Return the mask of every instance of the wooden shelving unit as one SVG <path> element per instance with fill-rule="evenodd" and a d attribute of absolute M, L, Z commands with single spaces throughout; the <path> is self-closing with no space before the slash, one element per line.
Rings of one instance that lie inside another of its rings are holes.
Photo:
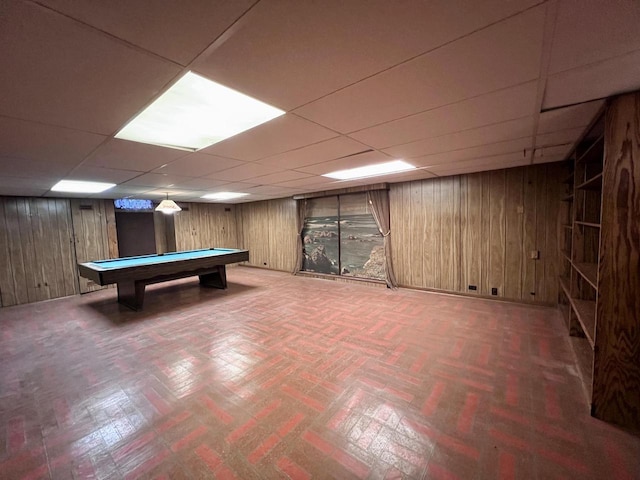
<path fill-rule="evenodd" d="M 640 201 L 640 92 L 612 98 L 572 152 L 567 176 L 563 183 L 569 185 L 560 205 L 563 212 L 559 230 L 559 308 L 565 319 L 580 372 L 591 406 L 591 414 L 597 418 L 640 431 L 640 337 L 640 238 L 637 234 L 640 215 L 637 208 Z"/>

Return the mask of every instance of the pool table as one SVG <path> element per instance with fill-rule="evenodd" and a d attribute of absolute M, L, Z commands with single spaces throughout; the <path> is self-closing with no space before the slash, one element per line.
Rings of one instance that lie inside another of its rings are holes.
<path fill-rule="evenodd" d="M 142 310 L 145 289 L 145 285 L 198 275 L 201 285 L 223 289 L 227 288 L 226 271 L 225 265 L 249 260 L 249 254 L 248 250 L 217 248 L 204 249 L 102 260 L 78 264 L 80 275 L 100 285 L 117 284 L 118 302 L 134 310 Z"/>

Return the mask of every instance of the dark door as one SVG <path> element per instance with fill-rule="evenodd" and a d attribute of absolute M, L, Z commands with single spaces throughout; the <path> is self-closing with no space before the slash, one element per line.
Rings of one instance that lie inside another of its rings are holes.
<path fill-rule="evenodd" d="M 156 247 L 154 225 L 154 218 L 152 212 L 115 212 L 119 253 L 120 257 L 136 256 L 156 253 Z"/>

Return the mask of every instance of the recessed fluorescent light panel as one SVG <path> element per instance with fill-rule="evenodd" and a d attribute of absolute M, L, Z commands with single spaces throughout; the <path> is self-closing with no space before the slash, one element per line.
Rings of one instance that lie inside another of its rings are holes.
<path fill-rule="evenodd" d="M 194 151 L 216 143 L 282 115 L 286 112 L 188 71 L 186 74 L 155 101 L 115 135 L 116 138 L 172 148 Z"/>
<path fill-rule="evenodd" d="M 246 193 L 226 192 L 221 192 L 215 193 L 205 195 L 200 198 L 215 200 L 228 200 L 242 197 L 250 195 Z"/>
<path fill-rule="evenodd" d="M 108 183 L 70 180 L 61 180 L 51 188 L 51 191 L 79 193 L 100 193 L 113 187 L 117 184 Z"/>
<path fill-rule="evenodd" d="M 340 180 L 348 180 L 371 177 L 392 174 L 416 169 L 417 168 L 401 160 L 393 161 L 355 168 L 337 171 L 322 175 L 323 176 Z"/>

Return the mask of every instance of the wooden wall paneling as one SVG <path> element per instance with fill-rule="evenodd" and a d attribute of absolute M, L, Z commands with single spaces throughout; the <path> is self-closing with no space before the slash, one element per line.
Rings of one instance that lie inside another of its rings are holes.
<path fill-rule="evenodd" d="M 464 267 L 467 271 L 468 278 L 463 284 L 463 289 L 468 289 L 468 285 L 475 285 L 478 289 L 470 292 L 481 294 L 482 277 L 483 255 L 481 231 L 482 231 L 482 208 L 483 204 L 482 181 L 482 175 L 477 173 L 466 176 L 467 213 L 465 241 L 466 243 L 464 249 L 466 253 L 466 257 L 463 263 Z"/>
<path fill-rule="evenodd" d="M 60 269 L 60 277 L 64 287 L 64 295 L 71 295 L 79 293 L 79 288 L 77 271 L 76 266 L 76 255 L 73 238 L 73 229 L 71 217 L 71 209 L 69 199 L 49 199 L 49 209 L 55 211 L 57 232 L 57 240 L 59 247 Z"/>
<path fill-rule="evenodd" d="M 3 268 L 0 272 L 0 292 L 3 306 L 9 306 L 28 302 L 25 268 L 23 259 L 18 220 L 17 209 L 17 198 L 13 197 L 7 197 L 2 199 L 2 233 L 0 233 L 0 252 L 6 260 L 5 263 L 9 268 Z"/>
<path fill-rule="evenodd" d="M 540 251 L 540 258 L 535 261 L 535 296 L 537 301 L 543 301 L 547 297 L 547 293 L 545 271 L 547 260 L 546 228 L 549 214 L 546 210 L 548 203 L 548 178 L 547 165 L 544 164 L 535 166 L 537 179 L 536 184 L 536 208 L 537 212 L 536 221 L 536 245 L 535 250 Z M 551 248 L 555 248 L 554 244 Z"/>
<path fill-rule="evenodd" d="M 490 223 L 489 242 L 489 257 L 488 289 L 490 295 L 493 288 L 497 288 L 497 292 L 498 296 L 504 296 L 505 256 L 505 179 L 506 175 L 504 170 L 490 171 L 490 205 L 488 210 Z"/>
<path fill-rule="evenodd" d="M 640 427 L 640 211 L 640 92 L 619 96 L 612 100 L 606 113 L 605 144 L 605 158 L 603 176 L 603 196 L 597 313 L 592 408 L 592 414 L 601 419 L 620 424 L 637 431 Z"/>
<path fill-rule="evenodd" d="M 424 231 L 424 210 L 422 194 L 423 181 L 413 181 L 408 184 L 409 203 L 406 205 L 410 221 L 408 228 L 410 248 L 408 250 L 409 258 L 413 258 L 412 267 L 410 270 L 410 285 L 420 286 L 424 285 L 423 271 L 424 247 L 424 237 L 422 234 Z"/>
<path fill-rule="evenodd" d="M 77 262 L 81 263 L 89 261 L 108 258 L 109 256 L 108 239 L 106 217 L 103 200 L 72 199 L 71 204 L 72 220 L 74 235 Z M 105 288 L 83 277 L 79 277 L 79 288 L 81 293 L 85 293 Z M 82 207 L 92 207 L 90 208 L 80 208 Z"/>
<path fill-rule="evenodd" d="M 441 269 L 440 284 L 438 288 L 451 291 L 455 291 L 459 289 L 456 271 L 458 267 L 458 255 L 459 247 L 457 243 L 459 239 L 456 233 L 458 226 L 457 216 L 456 214 L 459 209 L 459 202 L 456 201 L 456 190 L 455 185 L 458 181 L 460 177 L 445 177 L 440 179 L 439 203 L 440 225 L 440 261 Z"/>
<path fill-rule="evenodd" d="M 402 240 L 403 264 L 402 285 L 417 286 L 412 284 L 413 278 L 413 268 L 422 268 L 421 264 L 425 259 L 414 258 L 411 251 L 413 232 L 411 231 L 410 218 L 412 210 L 411 199 L 411 186 L 409 182 L 402 183 L 402 208 L 401 213 L 402 217 Z M 419 240 L 424 242 L 424 239 Z"/>
<path fill-rule="evenodd" d="M 536 239 L 536 220 L 538 213 L 536 199 L 536 184 L 538 180 L 536 166 L 524 167 L 523 184 L 523 245 L 521 253 L 522 275 L 522 300 L 533 301 L 539 300 L 531 293 L 535 293 L 536 287 L 536 264 L 537 260 L 530 258 L 530 251 L 537 250 Z M 545 212 L 540 212 L 541 216 Z"/>
<path fill-rule="evenodd" d="M 563 195 L 563 185 L 559 180 L 562 176 L 564 171 L 561 164 L 555 163 L 547 164 L 547 174 L 545 178 L 547 194 L 545 209 L 546 214 L 545 231 L 545 249 L 541 254 L 541 258 L 544 263 L 544 274 L 545 294 L 542 299 L 544 303 L 557 303 L 559 285 L 556 280 L 560 273 L 559 269 L 560 261 L 559 235 L 560 221 L 560 206 Z"/>
<path fill-rule="evenodd" d="M 390 218 L 392 242 L 392 258 L 397 281 L 401 285 L 408 285 L 407 277 L 405 268 L 406 262 L 405 257 L 406 243 L 408 240 L 405 236 L 405 224 L 403 215 L 406 211 L 404 201 L 404 194 L 405 182 L 391 185 L 389 194 L 390 198 Z"/>
<path fill-rule="evenodd" d="M 38 298 L 41 300 L 59 297 L 56 279 L 56 256 L 54 252 L 55 246 L 51 240 L 50 232 L 52 231 L 51 220 L 49 214 L 48 203 L 46 199 L 30 198 L 30 209 L 32 213 L 32 227 L 34 242 L 34 251 L 36 263 L 38 267 L 36 282 L 39 292 Z"/>
<path fill-rule="evenodd" d="M 297 232 L 296 228 L 297 214 L 297 209 L 296 202 L 292 197 L 269 201 L 269 214 L 268 218 L 273 219 L 269 226 L 270 230 L 270 239 L 269 243 L 270 247 L 270 267 L 277 270 L 290 272 L 293 271 L 295 265 L 297 244 Z"/>
<path fill-rule="evenodd" d="M 18 221 L 22 246 L 23 259 L 25 268 L 27 293 L 29 302 L 33 302 L 46 299 L 46 296 L 42 296 L 39 288 L 38 281 L 39 276 L 38 274 L 39 268 L 35 254 L 34 239 L 34 235 L 32 223 L 32 212 L 29 198 L 19 197 L 17 201 Z"/>
<path fill-rule="evenodd" d="M 514 168 L 506 171 L 505 233 L 506 237 L 505 244 L 505 277 L 504 296 L 513 299 L 522 299 L 523 275 L 523 257 L 522 253 L 524 248 L 523 228 L 524 212 L 523 185 L 525 168 Z"/>
<path fill-rule="evenodd" d="M 117 234 L 115 214 L 115 208 L 112 200 L 105 200 L 103 203 L 104 207 L 106 226 L 107 228 L 106 233 L 107 233 L 106 237 L 108 256 L 108 258 L 118 258 L 119 256 Z"/>
<path fill-rule="evenodd" d="M 440 288 L 440 265 L 441 261 L 440 252 L 440 206 L 439 202 L 440 198 L 439 194 L 440 190 L 440 178 L 427 180 L 425 186 L 425 196 L 424 200 L 425 210 L 425 230 L 426 230 L 424 247 L 425 257 L 425 282 L 424 286 L 430 288 Z"/>
<path fill-rule="evenodd" d="M 490 210 L 491 200 L 490 196 L 491 176 L 490 172 L 481 172 L 482 189 L 480 237 L 481 253 L 481 268 L 480 295 L 491 295 L 491 290 L 489 283 L 490 253 L 490 214 Z"/>
<path fill-rule="evenodd" d="M 167 215 L 161 212 L 153 212 L 154 222 L 154 232 L 156 248 L 156 253 L 166 253 L 169 251 L 167 245 L 167 228 L 165 218 Z"/>

